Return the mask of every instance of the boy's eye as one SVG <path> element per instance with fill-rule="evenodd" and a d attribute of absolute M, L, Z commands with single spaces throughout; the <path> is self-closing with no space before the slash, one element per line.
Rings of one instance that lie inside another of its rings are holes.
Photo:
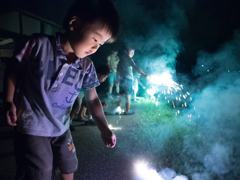
<path fill-rule="evenodd" d="M 96 42 L 98 41 L 94 38 L 93 37 L 94 42 Z"/>

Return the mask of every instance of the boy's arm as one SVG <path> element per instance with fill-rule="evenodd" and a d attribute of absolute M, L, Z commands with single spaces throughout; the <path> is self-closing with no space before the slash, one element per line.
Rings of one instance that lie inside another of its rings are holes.
<path fill-rule="evenodd" d="M 13 56 L 11 66 L 6 70 L 4 88 L 5 96 L 5 100 L 6 115 L 7 123 L 11 126 L 16 126 L 17 124 L 17 120 L 16 109 L 15 105 L 13 101 L 14 97 L 15 89 L 18 78 L 20 74 L 21 69 L 21 65 L 18 60 L 14 57 Z"/>
<path fill-rule="evenodd" d="M 89 109 L 90 113 L 92 116 L 101 133 L 101 136 L 104 143 L 107 147 L 111 147 L 112 148 L 115 146 L 116 142 L 116 137 L 114 133 L 108 128 L 108 124 L 105 117 L 102 107 L 101 103 L 98 98 L 95 88 L 90 88 L 92 89 L 86 90 L 84 91 L 84 95 L 88 109 Z"/>
<path fill-rule="evenodd" d="M 133 64 L 132 65 L 133 69 L 139 73 L 139 74 L 148 79 L 149 76 L 144 73 L 135 63 Z"/>
<path fill-rule="evenodd" d="M 110 61 L 111 57 L 109 55 L 107 58 L 107 64 L 110 70 L 111 67 L 110 66 Z"/>
<path fill-rule="evenodd" d="M 145 89 L 145 87 L 141 82 L 139 76 L 137 79 L 138 83 L 142 86 L 143 89 Z"/>

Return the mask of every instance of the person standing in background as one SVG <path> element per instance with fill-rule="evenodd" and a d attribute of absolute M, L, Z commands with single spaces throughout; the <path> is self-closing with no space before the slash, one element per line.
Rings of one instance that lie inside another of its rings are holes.
<path fill-rule="evenodd" d="M 116 92 L 118 96 L 119 94 L 119 82 L 117 80 L 117 68 L 119 61 L 119 57 L 117 56 L 118 52 L 117 50 L 113 50 L 111 56 L 110 54 L 107 58 L 107 63 L 110 70 L 109 79 L 109 92 L 108 90 L 109 96 L 110 98 L 114 98 L 110 95 L 112 95 L 112 90 L 115 83 L 116 88 Z"/>

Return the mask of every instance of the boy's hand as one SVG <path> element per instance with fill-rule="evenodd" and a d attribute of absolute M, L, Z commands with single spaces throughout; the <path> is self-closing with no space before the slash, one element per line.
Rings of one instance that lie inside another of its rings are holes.
<path fill-rule="evenodd" d="M 8 103 L 7 105 L 7 109 L 6 113 L 7 123 L 11 126 L 16 126 L 17 124 L 17 120 L 16 109 L 16 105 L 15 107 L 14 103 Z"/>
<path fill-rule="evenodd" d="M 110 130 L 103 132 L 101 132 L 101 137 L 104 143 L 107 147 L 113 148 L 116 144 L 116 137 L 114 133 Z"/>

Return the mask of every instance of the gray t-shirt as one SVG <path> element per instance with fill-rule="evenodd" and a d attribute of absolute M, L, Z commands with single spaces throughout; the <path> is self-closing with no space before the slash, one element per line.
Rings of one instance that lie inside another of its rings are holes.
<path fill-rule="evenodd" d="M 19 84 L 17 85 L 15 97 L 15 102 L 17 109 L 17 113 L 18 121 L 17 130 L 22 133 L 32 135 L 49 137 L 60 136 L 69 128 L 70 114 L 73 104 L 81 89 L 86 90 L 96 87 L 100 84 L 97 77 L 94 66 L 91 60 L 87 58 L 78 58 L 75 63 L 69 64 L 67 63 L 67 59 L 60 46 L 60 34 L 58 33 L 53 36 L 49 36 L 37 34 L 32 35 L 30 39 L 20 53 L 16 55 L 16 58 L 24 65 Z"/>
<path fill-rule="evenodd" d="M 124 54 L 118 58 L 120 58 L 120 59 L 117 69 L 118 74 L 122 77 L 124 78 L 131 79 L 132 81 L 133 77 L 132 66 L 136 64 L 135 63 L 132 58 L 131 59 L 128 55 Z"/>

